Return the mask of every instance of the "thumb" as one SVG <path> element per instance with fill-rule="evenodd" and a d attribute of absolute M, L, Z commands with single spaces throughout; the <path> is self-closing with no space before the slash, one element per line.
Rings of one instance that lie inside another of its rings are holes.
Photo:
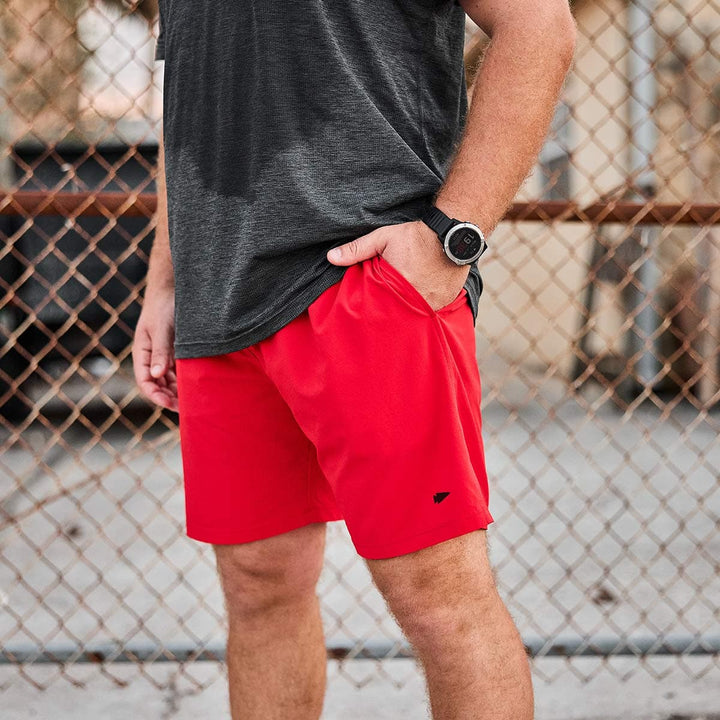
<path fill-rule="evenodd" d="M 377 231 L 373 231 L 347 243 L 331 249 L 327 255 L 328 261 L 335 265 L 346 266 L 354 264 L 371 258 L 384 250 L 387 243 Z"/>
<path fill-rule="evenodd" d="M 170 365 L 170 360 L 168 352 L 162 347 L 158 347 L 157 343 L 153 346 L 150 364 L 150 374 L 155 378 L 163 377 Z"/>

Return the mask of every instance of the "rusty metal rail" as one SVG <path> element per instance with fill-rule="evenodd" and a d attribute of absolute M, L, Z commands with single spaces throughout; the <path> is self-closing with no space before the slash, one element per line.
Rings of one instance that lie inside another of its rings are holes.
<path fill-rule="evenodd" d="M 503 219 L 507 221 L 574 222 L 595 224 L 604 223 L 623 223 L 635 226 L 651 224 L 672 225 L 694 225 L 703 226 L 720 224 L 720 203 L 670 203 L 666 202 L 598 201 L 583 206 L 571 201 L 544 201 L 514 202 Z M 80 191 L 76 192 L 56 191 L 24 191 L 0 192 L 0 215 L 25 216 L 63 215 L 68 217 L 101 216 L 112 218 L 124 215 L 129 216 L 151 217 L 157 209 L 157 196 L 153 193 L 132 193 Z"/>

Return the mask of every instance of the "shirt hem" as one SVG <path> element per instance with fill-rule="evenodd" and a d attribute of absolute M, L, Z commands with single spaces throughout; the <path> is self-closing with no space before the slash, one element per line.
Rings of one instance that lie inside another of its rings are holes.
<path fill-rule="evenodd" d="M 257 325 L 230 338 L 222 340 L 204 341 L 176 342 L 174 346 L 175 359 L 180 359 L 211 356 L 229 353 L 244 349 L 259 342 L 272 335 L 301 314 L 327 289 L 341 280 L 348 267 L 329 265 L 327 272 L 318 278 L 301 292 L 295 296 L 291 304 L 286 304 L 281 310 Z"/>

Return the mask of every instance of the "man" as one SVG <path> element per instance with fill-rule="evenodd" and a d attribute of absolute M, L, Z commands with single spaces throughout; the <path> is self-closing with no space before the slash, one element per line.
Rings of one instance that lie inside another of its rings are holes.
<path fill-rule="evenodd" d="M 316 587 L 322 564 L 326 522 L 344 518 L 356 548 L 417 654 L 425 673 L 434 719 L 525 719 L 534 716 L 529 665 L 517 630 L 497 593 L 487 555 L 488 493 L 481 434 L 480 384 L 475 357 L 474 326 L 481 287 L 475 261 L 536 159 L 573 54 L 576 27 L 565 0 L 309 0 L 282 3 L 269 0 L 199 4 L 190 0 L 160 0 L 161 28 L 155 57 L 164 60 L 164 147 L 160 153 L 158 225 L 133 352 L 138 387 L 155 403 L 179 412 L 188 535 L 214 545 L 229 618 L 227 654 L 232 715 L 237 720 L 318 719 L 323 705 L 326 658 Z M 466 13 L 491 37 L 468 107 L 462 64 Z"/>

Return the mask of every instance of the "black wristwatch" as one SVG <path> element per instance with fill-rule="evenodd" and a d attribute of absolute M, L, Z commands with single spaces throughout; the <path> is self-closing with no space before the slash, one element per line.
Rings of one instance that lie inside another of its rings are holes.
<path fill-rule="evenodd" d="M 463 222 L 449 217 L 434 205 L 430 205 L 420 219 L 436 232 L 447 256 L 455 263 L 459 265 L 470 264 L 479 258 L 488 247 L 483 233 L 477 225 L 469 222 Z"/>

